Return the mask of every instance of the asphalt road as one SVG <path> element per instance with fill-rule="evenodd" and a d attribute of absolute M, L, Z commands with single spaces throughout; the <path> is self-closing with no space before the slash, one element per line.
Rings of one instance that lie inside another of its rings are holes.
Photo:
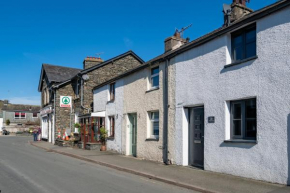
<path fill-rule="evenodd" d="M 192 191 L 141 177 L 134 175 L 118 171 L 76 159 L 45 151 L 32 146 L 27 142 L 33 138 L 24 137 L 0 136 L 0 193 L 94 193 L 149 193 L 153 192 L 164 193 L 187 193 Z"/>

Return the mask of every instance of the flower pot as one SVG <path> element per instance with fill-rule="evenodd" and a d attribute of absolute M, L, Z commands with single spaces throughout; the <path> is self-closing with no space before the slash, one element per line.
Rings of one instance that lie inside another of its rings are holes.
<path fill-rule="evenodd" d="M 100 151 L 106 151 L 106 145 L 102 145 Z"/>

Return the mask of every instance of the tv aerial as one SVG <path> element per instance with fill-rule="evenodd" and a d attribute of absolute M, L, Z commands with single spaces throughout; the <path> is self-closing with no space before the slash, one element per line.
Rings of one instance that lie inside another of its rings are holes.
<path fill-rule="evenodd" d="M 232 13 L 232 10 L 231 5 L 225 4 L 223 4 L 223 12 L 225 16 L 225 21 L 224 25 L 229 26 L 231 22 L 230 18 Z"/>
<path fill-rule="evenodd" d="M 105 53 L 103 52 L 98 52 L 100 53 L 96 53 L 95 55 L 100 58 L 101 55 Z"/>
<path fill-rule="evenodd" d="M 176 33 L 179 33 L 181 38 L 183 38 L 183 34 L 185 30 L 186 30 L 192 26 L 192 24 L 191 24 L 186 27 L 181 28 L 181 30 L 176 29 Z"/>

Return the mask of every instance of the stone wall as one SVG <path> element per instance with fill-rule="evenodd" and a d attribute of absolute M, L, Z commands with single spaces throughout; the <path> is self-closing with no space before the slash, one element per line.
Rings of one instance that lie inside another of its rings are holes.
<path fill-rule="evenodd" d="M 61 108 L 60 105 L 60 96 L 74 96 L 74 91 L 71 84 L 69 83 L 59 87 L 56 91 L 56 109 L 55 107 L 56 123 L 55 133 L 57 136 L 58 129 L 69 129 L 71 128 L 73 132 L 74 117 L 72 114 L 70 119 L 71 109 L 69 108 Z"/>
<path fill-rule="evenodd" d="M 93 105 L 93 88 L 107 81 L 124 73 L 129 70 L 141 65 L 141 63 L 131 55 L 129 55 L 124 57 L 106 65 L 100 68 L 94 70 L 86 74 L 89 76 L 89 80 L 85 81 L 84 84 L 84 90 L 83 103 L 84 107 L 91 109 Z M 86 110 L 81 108 L 81 106 L 80 99 L 76 99 L 78 100 L 75 100 L 75 106 L 76 112 L 78 111 L 80 115 L 82 114 L 86 114 L 89 112 Z"/>

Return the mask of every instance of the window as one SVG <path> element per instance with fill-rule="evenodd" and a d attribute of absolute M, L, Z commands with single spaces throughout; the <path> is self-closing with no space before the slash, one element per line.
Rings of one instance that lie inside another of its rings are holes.
<path fill-rule="evenodd" d="M 159 87 L 159 67 L 155 67 L 157 68 L 152 68 L 151 71 L 151 76 L 150 80 L 151 88 L 155 88 Z"/>
<path fill-rule="evenodd" d="M 251 99 L 247 100 L 237 101 L 232 101 L 231 104 L 231 130 L 232 134 L 231 135 L 233 139 L 243 139 L 256 140 L 257 129 L 257 125 L 256 104 L 256 99 Z"/>
<path fill-rule="evenodd" d="M 15 112 L 15 117 L 14 115 L 15 119 L 26 119 L 26 113 L 19 112 Z"/>
<path fill-rule="evenodd" d="M 149 112 L 150 124 L 150 137 L 154 138 L 158 138 L 159 136 L 159 112 L 157 111 L 155 112 Z"/>
<path fill-rule="evenodd" d="M 232 58 L 233 62 L 245 59 L 256 56 L 256 25 L 252 25 L 233 33 L 232 36 Z"/>
<path fill-rule="evenodd" d="M 115 83 L 111 83 L 113 84 L 110 84 L 110 101 L 113 101 L 115 98 Z"/>
<path fill-rule="evenodd" d="M 33 118 L 38 118 L 37 112 L 36 112 L 34 113 L 33 114 Z"/>
<path fill-rule="evenodd" d="M 110 137 L 114 137 L 115 131 L 115 120 L 114 116 L 110 116 L 109 118 L 110 124 L 110 134 L 109 132 Z"/>

